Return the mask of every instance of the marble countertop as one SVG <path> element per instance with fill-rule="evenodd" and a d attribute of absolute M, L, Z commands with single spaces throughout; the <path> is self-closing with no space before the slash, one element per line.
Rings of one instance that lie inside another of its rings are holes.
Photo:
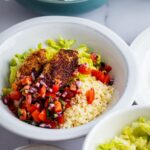
<path fill-rule="evenodd" d="M 134 40 L 137 35 L 145 29 L 150 26 L 150 8 L 149 10 L 150 5 L 150 1 L 148 0 L 109 0 L 107 4 L 90 12 L 79 15 L 77 16 L 80 17 L 87 18 L 93 20 L 97 22 L 105 25 L 111 29 L 115 32 L 129 44 Z M 39 16 L 39 15 L 27 10 L 21 6 L 13 0 L 0 0 L 0 32 L 17 23 L 27 19 Z M 2 128 L 0 128 L 0 149 L 3 150 L 12 150 L 17 147 L 31 143 L 39 143 L 39 142 L 31 140 L 21 137 L 9 132 Z M 85 138 L 81 138 L 77 139 L 63 142 L 50 142 L 50 144 L 56 145 L 65 149 L 66 150 L 81 150 L 84 139 Z"/>

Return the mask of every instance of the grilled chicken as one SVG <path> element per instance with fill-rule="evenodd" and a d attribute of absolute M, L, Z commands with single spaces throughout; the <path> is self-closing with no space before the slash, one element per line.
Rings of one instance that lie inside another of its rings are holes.
<path fill-rule="evenodd" d="M 45 66 L 42 73 L 46 78 L 46 83 L 50 85 L 52 83 L 61 84 L 59 85 L 63 86 L 68 83 L 71 78 L 73 73 L 78 66 L 78 52 L 74 50 L 65 50 L 61 49 L 59 53 L 55 55 L 53 59 L 48 63 Z"/>
<path fill-rule="evenodd" d="M 31 75 L 32 71 L 39 72 L 42 68 L 44 64 L 46 64 L 47 61 L 46 56 L 46 51 L 44 49 L 40 49 L 42 50 L 39 50 L 35 52 L 34 52 L 30 55 L 27 57 L 25 61 L 19 69 L 17 73 L 17 77 L 20 77 L 21 75 L 26 76 Z"/>
<path fill-rule="evenodd" d="M 23 64 L 19 69 L 17 73 L 17 77 L 19 78 L 21 76 L 26 76 L 31 75 L 31 74 L 33 71 L 39 74 L 40 72 L 44 77 L 44 79 L 47 85 L 50 86 L 54 83 L 59 84 L 62 86 L 63 86 L 69 82 L 71 78 L 73 73 L 78 66 L 78 52 L 74 50 L 61 50 L 48 62 L 46 58 L 46 51 L 43 49 L 40 50 L 35 52 L 34 52 L 29 56 L 28 56 Z"/>

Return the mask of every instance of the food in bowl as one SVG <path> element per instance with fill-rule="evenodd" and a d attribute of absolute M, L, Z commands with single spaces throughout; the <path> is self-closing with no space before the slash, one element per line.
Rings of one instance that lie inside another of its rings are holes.
<path fill-rule="evenodd" d="M 129 125 L 124 128 L 119 136 L 114 137 L 112 140 L 103 144 L 100 144 L 97 148 L 97 150 L 149 150 L 150 148 L 150 120 L 147 119 L 143 117 L 141 117 L 134 121 Z"/>
<path fill-rule="evenodd" d="M 16 54 L 10 62 L 10 72 L 9 76 L 10 88 L 3 88 L 3 93 L 2 100 L 17 117 L 21 120 L 30 124 L 41 127 L 46 128 L 70 128 L 85 124 L 94 119 L 98 116 L 105 111 L 108 105 L 111 101 L 114 89 L 112 85 L 113 85 L 113 79 L 110 74 L 112 67 L 101 61 L 101 56 L 93 52 L 90 52 L 90 49 L 85 45 L 81 45 L 76 48 L 72 48 L 76 40 L 66 40 L 60 37 L 57 41 L 50 39 L 46 41 L 46 45 L 45 47 L 40 43 L 36 49 L 32 49 L 22 54 Z"/>

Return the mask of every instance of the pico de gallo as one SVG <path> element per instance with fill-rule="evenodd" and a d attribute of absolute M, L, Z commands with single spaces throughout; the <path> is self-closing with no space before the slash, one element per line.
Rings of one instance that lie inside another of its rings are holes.
<path fill-rule="evenodd" d="M 87 47 L 82 46 L 79 48 L 70 51 L 71 46 L 74 42 L 70 40 L 64 40 L 64 42 L 62 38 L 59 44 L 52 41 L 48 41 L 49 48 L 42 48 L 39 46 L 38 50 L 30 52 L 28 55 L 16 55 L 11 62 L 14 65 L 10 65 L 10 88 L 4 88 L 2 97 L 3 103 L 7 105 L 12 112 L 21 120 L 30 124 L 44 128 L 59 128 L 59 126 L 65 122 L 64 112 L 75 104 L 71 100 L 73 99 L 75 102 L 75 98 L 77 94 L 82 94 L 81 83 L 83 76 L 93 76 L 99 81 L 107 85 L 113 85 L 113 79 L 110 74 L 112 68 L 108 65 L 101 61 L 99 55 L 93 52 L 87 52 Z M 85 94 L 87 102 L 90 106 L 94 100 L 95 96 L 95 92 L 93 88 L 91 88 Z M 19 65 L 13 60 L 21 60 Z"/>

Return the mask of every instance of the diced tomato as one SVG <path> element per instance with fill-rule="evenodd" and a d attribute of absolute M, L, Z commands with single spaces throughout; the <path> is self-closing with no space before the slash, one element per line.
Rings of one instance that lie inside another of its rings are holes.
<path fill-rule="evenodd" d="M 49 119 L 46 119 L 45 123 L 50 125 L 53 130 L 54 127 L 55 129 L 57 125 L 56 122 Z"/>
<path fill-rule="evenodd" d="M 106 74 L 104 80 L 104 84 L 108 84 L 111 78 L 109 74 Z"/>
<path fill-rule="evenodd" d="M 40 88 L 39 92 L 39 96 L 43 98 L 45 97 L 46 93 L 46 87 L 44 85 Z"/>
<path fill-rule="evenodd" d="M 56 95 L 54 93 L 48 92 L 46 94 L 47 97 L 50 97 L 54 99 L 55 97 L 56 99 Z"/>
<path fill-rule="evenodd" d="M 61 102 L 57 101 L 54 102 L 55 106 L 55 112 L 57 113 L 62 111 L 62 106 Z"/>
<path fill-rule="evenodd" d="M 70 99 L 75 96 L 75 93 L 72 91 L 68 91 L 66 97 L 66 98 Z"/>
<path fill-rule="evenodd" d="M 32 83 L 32 77 L 30 76 L 26 76 L 22 79 L 21 80 L 22 85 L 26 85 L 27 84 L 28 85 Z"/>
<path fill-rule="evenodd" d="M 56 84 L 55 83 L 52 87 L 53 92 L 56 93 L 59 91 L 60 86 Z"/>
<path fill-rule="evenodd" d="M 52 121 L 51 122 L 50 124 L 52 129 L 56 128 L 57 124 L 56 126 L 56 122 Z"/>
<path fill-rule="evenodd" d="M 31 105 L 29 110 L 27 110 L 31 113 L 35 111 L 36 110 L 40 111 L 39 110 L 40 108 L 40 104 L 38 103 L 33 104 Z"/>
<path fill-rule="evenodd" d="M 16 83 L 15 82 L 12 84 L 12 88 L 15 92 L 16 91 L 18 87 Z"/>
<path fill-rule="evenodd" d="M 82 74 L 90 74 L 91 73 L 91 69 L 85 64 L 83 64 L 79 66 L 78 71 Z"/>
<path fill-rule="evenodd" d="M 102 82 L 104 82 L 105 76 L 106 75 L 102 72 L 100 70 L 97 78 L 97 79 L 101 81 Z"/>
<path fill-rule="evenodd" d="M 95 97 L 95 92 L 93 88 L 92 88 L 86 92 L 86 97 L 88 104 L 92 104 L 93 101 Z"/>
<path fill-rule="evenodd" d="M 91 75 L 96 77 L 97 79 L 99 72 L 99 70 L 92 69 L 94 70 L 91 71 Z"/>
<path fill-rule="evenodd" d="M 66 109 L 71 107 L 71 104 L 69 100 L 68 103 L 67 101 L 65 107 Z"/>
<path fill-rule="evenodd" d="M 20 113 L 19 119 L 24 121 L 27 120 L 27 113 L 25 109 L 19 109 L 19 113 Z"/>
<path fill-rule="evenodd" d="M 96 62 L 98 57 L 96 53 L 92 53 L 91 52 L 90 57 L 95 64 Z"/>
<path fill-rule="evenodd" d="M 18 91 L 12 91 L 12 93 L 11 91 L 9 95 L 10 99 L 15 100 L 19 100 L 21 97 L 21 93 Z"/>
<path fill-rule="evenodd" d="M 65 121 L 64 115 L 63 115 L 59 117 L 58 116 L 57 120 L 59 124 L 63 124 Z"/>
<path fill-rule="evenodd" d="M 46 110 L 44 108 L 39 115 L 40 120 L 44 122 L 46 121 Z"/>
<path fill-rule="evenodd" d="M 105 69 L 108 73 L 109 72 L 112 70 L 112 67 L 108 65 L 105 65 L 104 71 Z"/>
<path fill-rule="evenodd" d="M 98 70 L 92 70 L 92 76 L 95 76 L 97 80 L 101 80 L 99 81 L 104 82 L 105 76 L 105 75 L 102 71 Z"/>
<path fill-rule="evenodd" d="M 34 121 L 36 122 L 40 122 L 40 120 L 39 116 L 40 112 L 36 109 L 36 110 L 32 112 L 31 116 L 32 116 Z"/>

